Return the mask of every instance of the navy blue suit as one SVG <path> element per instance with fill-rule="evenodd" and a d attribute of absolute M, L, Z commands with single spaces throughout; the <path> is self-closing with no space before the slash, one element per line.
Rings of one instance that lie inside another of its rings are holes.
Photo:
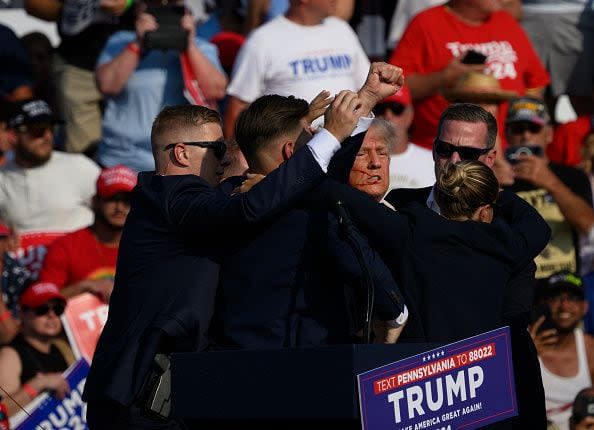
<path fill-rule="evenodd" d="M 362 326 L 362 309 L 366 302 L 365 291 L 362 286 L 362 270 L 350 245 L 342 239 L 336 217 L 327 210 L 325 200 L 314 202 L 309 200 L 270 223 L 265 223 L 244 234 L 222 264 L 214 318 L 211 328 L 211 337 L 215 347 L 260 349 L 357 342 L 355 334 Z M 353 235 L 364 251 L 375 285 L 374 317 L 383 320 L 394 320 L 403 310 L 403 299 L 387 267 L 358 232 L 354 230 Z"/>
<path fill-rule="evenodd" d="M 85 389 L 91 415 L 94 400 L 106 400 L 128 407 L 136 401 L 156 352 L 194 351 L 202 346 L 203 336 L 208 327 L 219 273 L 219 262 L 224 249 L 234 238 L 236 232 L 245 229 L 247 225 L 271 218 L 291 205 L 310 188 L 323 179 L 324 174 L 309 150 L 302 150 L 247 193 L 231 197 L 223 190 L 209 186 L 202 178 L 193 175 L 171 176 L 158 176 L 151 172 L 141 173 L 132 195 L 131 208 L 120 243 L 114 290 L 111 298 L 108 320 L 99 340 Z"/>
<path fill-rule="evenodd" d="M 527 331 L 534 298 L 536 266 L 532 260 L 523 266 L 519 265 L 506 281 L 503 294 L 503 302 L 501 318 L 501 325 L 509 325 L 511 333 L 512 349 L 512 355 L 518 402 L 519 415 L 510 421 L 514 429 L 536 428 L 541 429 L 546 429 L 546 419 L 545 400 L 539 363 L 535 346 Z M 427 187 L 420 189 L 397 189 L 390 192 L 385 198 L 395 207 L 399 208 L 404 207 L 411 202 L 416 202 L 424 206 L 433 187 Z M 513 223 L 517 216 L 514 209 L 513 200 L 506 204 L 505 200 L 506 194 L 502 194 L 503 199 L 498 206 L 495 215 Z M 471 309 L 475 306 L 468 298 L 464 297 L 463 306 Z M 543 235 L 543 239 L 550 237 L 550 230 L 547 235 Z M 538 216 L 538 223 L 542 224 L 542 219 Z"/>

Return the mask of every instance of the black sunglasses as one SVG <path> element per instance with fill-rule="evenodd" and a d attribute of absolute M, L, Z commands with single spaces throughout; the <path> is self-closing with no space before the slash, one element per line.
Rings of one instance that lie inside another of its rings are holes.
<path fill-rule="evenodd" d="M 523 134 L 526 130 L 533 134 L 537 134 L 541 131 L 543 127 L 539 124 L 528 122 L 514 122 L 516 123 L 511 123 L 507 126 L 511 134 Z"/>
<path fill-rule="evenodd" d="M 53 310 L 54 314 L 59 317 L 64 313 L 65 307 L 65 303 L 61 302 L 57 302 L 55 303 L 46 303 L 37 307 L 31 309 L 36 316 L 40 316 L 48 314 L 50 310 Z"/>
<path fill-rule="evenodd" d="M 443 158 L 447 158 L 451 157 L 454 152 L 457 152 L 462 160 L 478 160 L 479 157 L 489 152 L 492 148 L 478 148 L 462 146 L 457 146 L 441 140 L 436 138 L 434 142 L 434 147 L 435 151 L 438 156 Z"/>
<path fill-rule="evenodd" d="M 178 142 L 169 144 L 164 147 L 162 151 L 165 151 L 175 147 L 176 145 L 181 144 L 192 146 L 197 146 L 199 147 L 213 149 L 215 157 L 220 160 L 222 160 L 226 152 L 227 146 L 224 140 L 218 140 L 216 141 L 205 141 L 183 142 Z"/>
<path fill-rule="evenodd" d="M 19 128 L 20 132 L 29 134 L 33 138 L 40 138 L 44 136 L 47 130 L 53 130 L 53 125 L 49 123 L 33 123 L 35 124 L 24 125 Z"/>
<path fill-rule="evenodd" d="M 373 110 L 375 115 L 384 115 L 389 108 L 395 116 L 401 116 L 405 109 L 407 107 L 397 102 L 385 102 L 377 104 Z"/>

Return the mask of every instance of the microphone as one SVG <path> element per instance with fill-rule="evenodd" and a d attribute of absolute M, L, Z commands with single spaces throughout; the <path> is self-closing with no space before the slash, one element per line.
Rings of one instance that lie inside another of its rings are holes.
<path fill-rule="evenodd" d="M 355 225 L 352 220 L 345 205 L 336 191 L 330 191 L 327 196 L 330 203 L 337 218 L 345 240 L 351 247 L 362 270 L 362 279 L 364 287 L 366 291 L 367 301 L 366 299 L 365 319 L 363 329 L 363 334 L 365 343 L 371 343 L 371 326 L 375 294 L 373 278 L 366 257 L 355 230 Z"/>
<path fill-rule="evenodd" d="M 348 236 L 352 235 L 354 228 L 354 224 L 351 219 L 346 207 L 337 192 L 329 192 L 327 196 L 334 213 L 338 220 L 340 226 L 344 234 Z"/>

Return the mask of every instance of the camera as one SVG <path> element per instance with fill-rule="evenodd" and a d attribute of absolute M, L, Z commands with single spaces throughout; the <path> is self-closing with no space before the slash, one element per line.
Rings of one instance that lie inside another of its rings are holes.
<path fill-rule="evenodd" d="M 542 147 L 537 145 L 523 145 L 519 146 L 509 147 L 505 152 L 506 159 L 512 164 L 516 164 L 519 162 L 522 155 L 526 155 L 543 156 L 544 152 Z"/>
<path fill-rule="evenodd" d="M 180 22 L 185 13 L 184 6 L 170 5 L 168 6 L 158 6 L 148 7 L 146 12 L 154 16 L 159 26 L 157 30 L 152 32 L 147 32 L 144 37 L 143 44 L 143 49 L 146 50 L 156 49 L 161 50 L 175 50 L 181 52 L 186 51 L 188 40 L 187 41 L 188 33 L 181 27 Z"/>

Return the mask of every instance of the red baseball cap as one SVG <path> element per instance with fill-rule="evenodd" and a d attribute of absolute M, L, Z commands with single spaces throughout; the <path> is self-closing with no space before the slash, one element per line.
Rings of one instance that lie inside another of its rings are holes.
<path fill-rule="evenodd" d="M 0 223 L 0 237 L 3 237 L 10 236 L 11 232 L 11 230 L 6 224 Z"/>
<path fill-rule="evenodd" d="M 378 104 L 391 102 L 400 104 L 404 106 L 408 106 L 412 104 L 412 100 L 411 96 L 410 91 L 407 86 L 403 86 L 399 91 L 392 95 L 379 102 Z"/>
<path fill-rule="evenodd" d="M 117 165 L 109 168 L 103 169 L 98 178 L 96 183 L 97 195 L 102 198 L 109 198 L 119 193 L 130 193 L 136 185 L 137 181 L 137 173 L 123 165 Z"/>
<path fill-rule="evenodd" d="M 36 282 L 25 290 L 20 297 L 20 304 L 22 307 L 35 308 L 44 304 L 53 299 L 57 299 L 66 302 L 66 299 L 60 294 L 60 290 L 56 284 L 48 282 Z"/>

